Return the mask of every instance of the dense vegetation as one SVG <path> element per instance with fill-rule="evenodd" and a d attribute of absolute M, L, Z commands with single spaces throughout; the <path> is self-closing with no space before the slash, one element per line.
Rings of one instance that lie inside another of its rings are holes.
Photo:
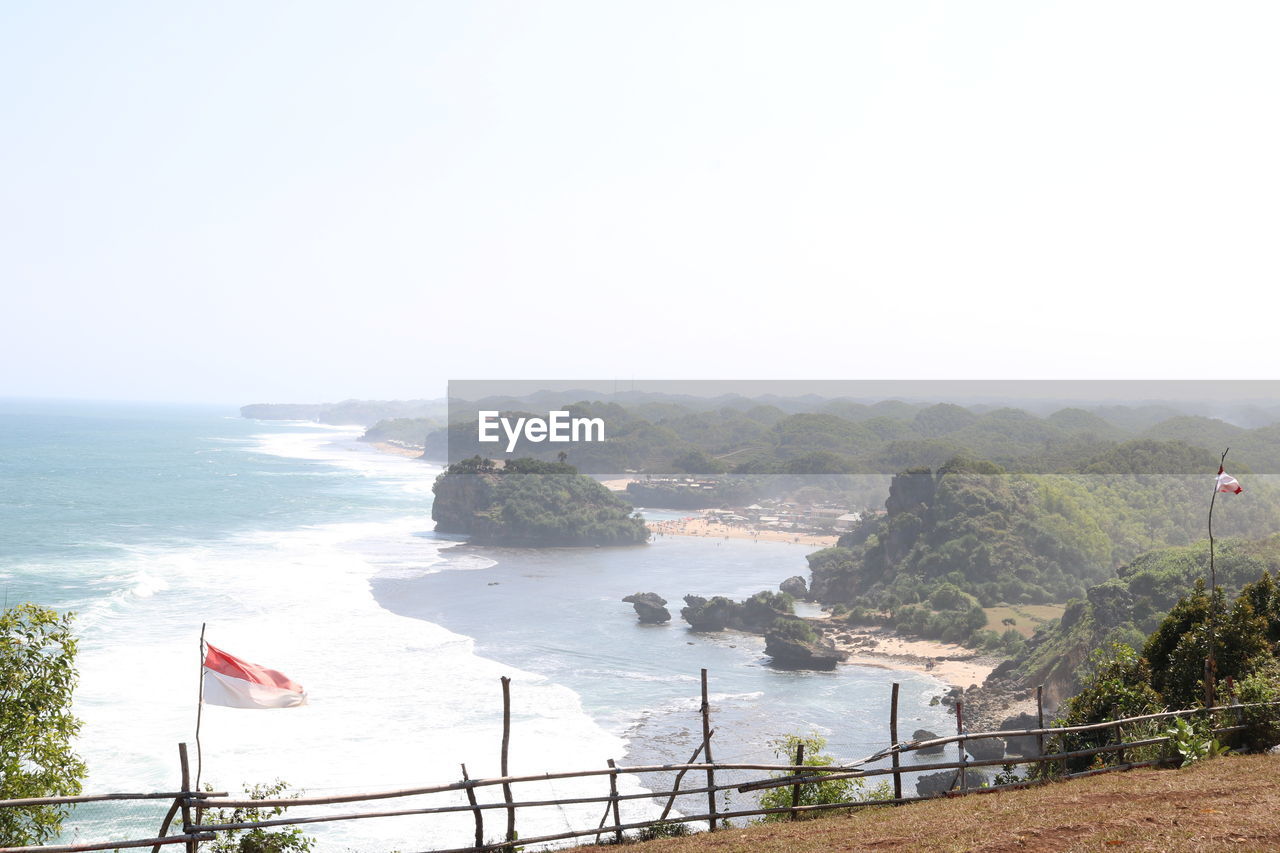
<path fill-rule="evenodd" d="M 1046 474 L 1008 472 L 991 462 L 957 458 L 935 470 L 916 468 L 893 477 L 884 514 L 867 514 L 858 526 L 841 536 L 836 546 L 809 555 L 813 594 L 825 603 L 849 608 L 851 621 L 877 621 L 922 636 L 1018 652 L 1020 645 L 1016 632 L 998 636 L 985 629 L 984 606 L 1083 600 L 1094 602 L 1108 631 L 1137 619 L 1145 631 L 1191 582 L 1153 579 L 1155 557 L 1134 558 L 1147 549 L 1192 542 L 1201 535 L 1211 478 L 1167 473 L 1194 468 L 1212 473 L 1215 461 L 1209 453 L 1177 442 L 1140 441 L 1117 445 L 1081 462 L 1075 471 Z M 1248 501 L 1223 502 L 1218 517 L 1220 533 L 1280 531 L 1280 497 L 1267 484 L 1254 480 Z M 1121 618 L 1107 608 L 1125 607 L 1129 599 L 1116 593 L 1130 575 L 1138 576 L 1133 615 Z M 1069 625 L 1080 616 L 1077 604 L 1062 621 Z"/>
<path fill-rule="evenodd" d="M 1084 687 L 1064 704 L 1062 718 L 1067 725 L 1085 725 L 1120 716 L 1139 716 L 1170 708 L 1189 708 L 1204 704 L 1206 660 L 1211 654 L 1216 666 L 1217 701 L 1228 697 L 1228 688 L 1245 704 L 1280 700 L 1280 661 L 1276 660 L 1280 642 L 1280 587 L 1269 570 L 1245 586 L 1230 603 L 1220 587 L 1211 594 L 1199 578 L 1189 595 L 1182 597 L 1136 649 L 1125 643 L 1114 642 L 1093 653 Z M 1238 720 L 1249 726 L 1238 740 L 1247 749 L 1266 749 L 1280 742 L 1280 707 L 1246 709 Z M 1090 747 L 1099 735 L 1079 735 L 1073 748 Z"/>
<path fill-rule="evenodd" d="M 75 664 L 77 645 L 71 630 L 71 616 L 30 604 L 22 604 L 0 610 L 0 800 L 79 795 L 86 768 L 71 746 L 82 724 L 72 713 L 72 698 L 77 679 Z M 58 836 L 68 807 L 53 805 L 34 805 L 26 807 L 0 809 L 0 847 L 35 846 Z"/>
<path fill-rule="evenodd" d="M 479 456 L 452 465 L 435 480 L 432 514 L 439 532 L 466 534 L 473 543 L 524 547 L 622 545 L 645 543 L 650 535 L 642 519 L 632 513 L 632 508 L 598 482 L 578 473 L 572 465 L 527 459 L 511 460 L 501 467 Z"/>
<path fill-rule="evenodd" d="M 1207 594 L 1194 592 L 1208 575 L 1209 548 L 1206 540 L 1186 546 L 1160 549 L 1141 555 L 1119 569 L 1116 577 L 1091 587 L 1083 598 L 1070 602 L 1061 620 L 1038 633 L 1014 662 L 1013 672 L 1027 683 L 1045 683 L 1051 702 L 1074 694 L 1097 668 L 1097 661 L 1090 658 L 1097 649 L 1108 649 L 1118 644 L 1142 650 L 1150 634 L 1159 630 L 1170 612 L 1187 605 L 1178 602 L 1207 600 Z M 1269 572 L 1280 572 L 1280 535 L 1261 540 L 1219 539 L 1216 549 L 1215 566 L 1218 583 L 1223 595 L 1230 598 Z M 1165 658 L 1162 652 L 1154 662 L 1159 663 Z"/>
<path fill-rule="evenodd" d="M 393 418 L 380 420 L 365 431 L 360 440 L 368 442 L 392 442 L 415 448 L 423 447 L 428 434 L 441 426 L 441 419 L 422 417 L 418 418 Z"/>

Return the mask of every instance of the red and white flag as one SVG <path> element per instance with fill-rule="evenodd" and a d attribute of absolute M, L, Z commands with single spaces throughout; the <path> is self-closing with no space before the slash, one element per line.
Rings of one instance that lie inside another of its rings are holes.
<path fill-rule="evenodd" d="M 307 698 L 304 688 L 281 673 L 243 660 L 220 650 L 207 643 L 203 665 L 203 701 L 208 704 L 251 709 L 288 708 L 306 704 Z"/>
<path fill-rule="evenodd" d="M 1217 492 L 1240 494 L 1243 490 L 1237 480 L 1228 474 L 1220 467 L 1217 477 Z"/>

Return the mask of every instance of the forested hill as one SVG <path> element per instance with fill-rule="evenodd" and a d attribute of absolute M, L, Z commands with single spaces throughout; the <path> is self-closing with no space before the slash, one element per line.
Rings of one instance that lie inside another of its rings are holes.
<path fill-rule="evenodd" d="M 919 467 L 894 476 L 883 514 L 866 516 L 860 525 L 840 537 L 837 547 L 810 555 L 814 593 L 826 603 L 885 610 L 925 601 L 941 583 L 950 583 L 982 604 L 1065 602 L 1113 576 L 1117 568 L 1149 549 L 1190 543 L 1203 537 L 1216 460 L 1212 453 L 1177 442 L 1138 441 L 1114 446 L 1082 462 L 1076 470 L 1049 474 L 1008 472 L 991 462 L 956 459 L 935 470 Z M 1221 501 L 1217 521 L 1219 535 L 1258 536 L 1280 531 L 1280 495 L 1260 477 L 1252 479 L 1248 495 Z M 1188 470 L 1206 472 L 1190 477 Z"/>
<path fill-rule="evenodd" d="M 570 461 L 587 473 L 612 473 L 631 470 L 657 474 L 679 472 L 698 475 L 738 475 L 891 474 L 915 467 L 937 468 L 958 455 L 990 460 L 1013 472 L 1038 473 L 1079 471 L 1113 449 L 1133 442 L 1178 443 L 1217 454 L 1227 445 L 1238 468 L 1280 473 L 1280 411 L 1252 409 L 1238 413 L 1249 428 L 1166 406 L 1116 406 L 1068 407 L 1040 415 L 1019 408 L 887 400 L 871 403 L 843 400 L 808 400 L 802 409 L 796 402 L 739 399 L 718 408 L 698 407 L 689 402 L 583 399 L 553 404 L 577 416 L 602 418 L 606 426 L 606 441 L 572 447 Z M 476 420 L 457 406 L 449 426 L 433 432 L 426 441 L 426 457 L 437 460 L 495 453 L 494 445 L 478 443 Z M 480 408 L 499 410 L 507 417 L 545 416 L 547 410 L 521 400 L 504 398 L 485 402 Z M 553 460 L 563 447 L 525 442 L 510 455 Z"/>
<path fill-rule="evenodd" d="M 465 534 L 476 544 L 531 547 L 643 544 L 650 537 L 647 527 L 625 502 L 596 481 L 578 473 L 572 465 L 526 459 L 512 460 L 500 467 L 485 459 L 477 457 L 453 464 L 435 480 L 432 514 L 438 532 Z"/>
<path fill-rule="evenodd" d="M 1010 676 L 1026 684 L 1044 684 L 1052 702 L 1075 693 L 1081 686 L 1085 666 L 1095 649 L 1106 649 L 1113 643 L 1123 643 L 1140 650 L 1149 634 L 1157 628 L 1179 599 L 1192 593 L 1198 581 L 1207 583 L 1209 576 L 1209 546 L 1206 540 L 1183 546 L 1158 549 L 1140 555 L 1120 568 L 1115 577 L 1090 588 L 1084 597 L 1071 603 L 1059 621 L 1042 629 L 1010 666 Z M 1280 534 L 1258 540 L 1221 539 L 1216 542 L 1215 567 L 1217 582 L 1228 602 L 1246 586 L 1259 580 L 1265 572 L 1280 573 Z"/>

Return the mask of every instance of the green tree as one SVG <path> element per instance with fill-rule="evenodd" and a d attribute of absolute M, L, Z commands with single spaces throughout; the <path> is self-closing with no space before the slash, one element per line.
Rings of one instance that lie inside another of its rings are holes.
<path fill-rule="evenodd" d="M 805 784 L 800 787 L 799 806 L 810 805 L 848 803 L 892 798 L 892 793 L 887 784 L 882 784 L 868 791 L 864 789 L 864 782 L 860 779 L 836 779 Z M 771 742 L 774 754 L 788 763 L 795 761 L 798 746 L 803 744 L 805 752 L 803 766 L 826 767 L 836 763 L 833 757 L 822 752 L 826 745 L 825 739 L 815 733 L 808 736 L 789 735 Z M 765 790 L 760 796 L 759 803 L 761 808 L 788 808 L 792 806 L 792 786 L 783 786 Z M 762 816 L 763 822 L 789 820 L 789 815 L 784 812 Z M 774 774 L 779 779 L 793 774 Z M 809 816 L 821 813 L 815 812 Z"/>
<path fill-rule="evenodd" d="M 76 641 L 71 632 L 72 613 L 63 614 L 32 604 L 23 604 L 0 611 L 0 799 L 78 795 L 87 767 L 72 750 L 71 743 L 80 728 L 81 722 L 72 713 L 72 696 L 78 678 L 75 667 Z M 38 845 L 60 833 L 66 809 L 59 805 L 0 809 L 0 846 Z"/>

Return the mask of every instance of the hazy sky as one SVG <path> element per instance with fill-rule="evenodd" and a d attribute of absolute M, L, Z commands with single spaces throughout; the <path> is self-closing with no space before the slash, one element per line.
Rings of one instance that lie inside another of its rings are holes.
<path fill-rule="evenodd" d="M 0 4 L 0 394 L 234 402 L 440 395 L 448 378 L 1273 377 L 1280 195 L 1280 4 L 1267 3 L 681 2 L 16 2 Z"/>

